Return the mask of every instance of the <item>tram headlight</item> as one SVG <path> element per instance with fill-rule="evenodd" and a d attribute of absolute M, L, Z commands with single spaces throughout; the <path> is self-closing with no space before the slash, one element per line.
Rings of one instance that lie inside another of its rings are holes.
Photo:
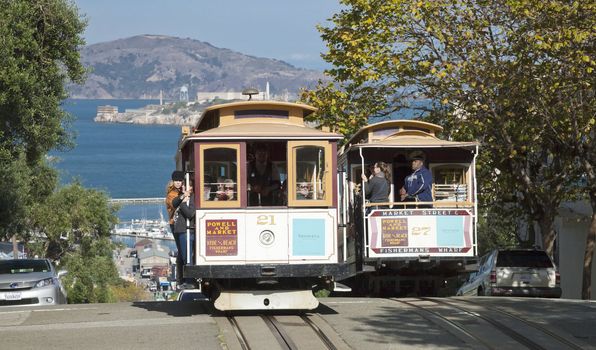
<path fill-rule="evenodd" d="M 260 243 L 264 245 L 265 246 L 269 246 L 273 244 L 275 240 L 275 236 L 273 232 L 269 230 L 265 230 L 260 233 L 259 238 Z"/>

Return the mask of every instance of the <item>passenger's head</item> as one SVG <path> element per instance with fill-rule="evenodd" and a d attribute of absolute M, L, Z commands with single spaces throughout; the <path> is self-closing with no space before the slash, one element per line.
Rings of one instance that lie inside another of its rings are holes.
<path fill-rule="evenodd" d="M 310 184 L 306 182 L 299 182 L 297 185 L 297 193 L 304 198 L 308 198 L 310 194 Z"/>
<path fill-rule="evenodd" d="M 172 173 L 171 178 L 171 179 L 175 188 L 180 189 L 182 185 L 182 183 L 184 179 L 184 174 L 182 171 L 176 170 Z"/>
<path fill-rule="evenodd" d="M 263 163 L 267 161 L 269 155 L 269 151 L 268 147 L 264 144 L 259 143 L 255 145 L 255 160 L 258 162 Z"/>
<path fill-rule="evenodd" d="M 226 179 L 224 182 L 224 193 L 226 194 L 227 200 L 234 200 L 235 194 L 235 184 L 233 180 L 231 179 Z"/>
<path fill-rule="evenodd" d="M 388 166 L 386 163 L 382 162 L 377 162 L 372 166 L 373 170 L 372 171 L 374 175 L 378 174 L 381 172 L 385 174 L 389 173 L 388 172 Z"/>
<path fill-rule="evenodd" d="M 411 153 L 409 158 L 411 162 L 411 166 L 412 170 L 417 170 L 421 168 L 424 164 L 425 157 L 423 153 L 419 151 L 415 151 Z"/>
<path fill-rule="evenodd" d="M 220 176 L 221 177 L 217 177 L 217 190 L 220 191 L 224 191 L 225 183 L 224 185 L 225 178 Z"/>

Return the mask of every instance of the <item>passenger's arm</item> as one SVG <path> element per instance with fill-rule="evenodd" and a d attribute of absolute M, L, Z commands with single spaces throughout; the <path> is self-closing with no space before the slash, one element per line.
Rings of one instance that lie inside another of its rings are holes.
<path fill-rule="evenodd" d="M 195 215 L 196 211 L 195 212 L 194 202 L 195 201 L 191 200 L 187 203 L 186 201 L 182 201 L 180 205 L 180 210 L 184 218 L 188 219 L 192 219 Z"/>
<path fill-rule="evenodd" d="M 416 180 L 412 182 L 412 186 L 408 189 L 408 195 L 411 196 L 415 196 L 421 192 L 425 189 L 426 183 L 423 175 L 419 174 L 417 174 L 415 179 Z"/>

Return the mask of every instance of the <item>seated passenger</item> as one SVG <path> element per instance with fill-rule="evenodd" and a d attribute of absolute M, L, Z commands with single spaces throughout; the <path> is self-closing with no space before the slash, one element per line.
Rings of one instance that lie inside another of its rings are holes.
<path fill-rule="evenodd" d="M 220 201 L 227 201 L 234 200 L 236 199 L 235 184 L 233 180 L 231 179 L 225 179 L 222 184 L 220 188 L 216 193 L 216 195 L 215 200 Z"/>
<path fill-rule="evenodd" d="M 248 176 L 249 205 L 254 206 L 269 206 L 274 205 L 274 199 L 279 191 L 281 185 L 279 172 L 269 159 L 269 150 L 265 144 L 256 144 L 255 157 L 254 161 L 250 162 L 248 168 Z"/>
<path fill-rule="evenodd" d="M 298 182 L 297 187 L 296 193 L 296 197 L 299 201 L 300 200 L 312 199 L 312 188 L 310 183 L 306 182 Z"/>

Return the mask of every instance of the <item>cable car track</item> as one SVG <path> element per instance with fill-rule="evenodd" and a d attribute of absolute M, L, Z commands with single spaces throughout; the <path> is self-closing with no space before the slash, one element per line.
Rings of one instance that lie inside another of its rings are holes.
<path fill-rule="evenodd" d="M 551 348 L 561 349 L 561 347 L 546 347 L 536 342 L 527 336 L 500 321 L 498 321 L 490 317 L 485 316 L 473 310 L 457 305 L 453 302 L 449 302 L 442 299 L 419 298 L 422 300 L 448 306 L 448 307 L 457 309 L 465 313 L 476 317 L 490 324 L 503 333 L 520 344 L 529 349 L 536 350 L 545 350 Z M 470 303 L 490 311 L 497 312 L 507 317 L 512 318 L 527 325 L 540 332 L 557 341 L 561 344 L 571 349 L 583 349 L 583 348 L 572 342 L 550 331 L 543 327 L 516 316 L 510 313 L 481 305 L 471 302 Z"/>
<path fill-rule="evenodd" d="M 260 348 L 259 344 L 255 344 L 254 339 L 263 339 L 267 337 L 267 331 L 276 340 L 279 349 L 296 350 L 310 347 L 304 344 L 306 340 L 312 343 L 314 337 L 310 336 L 315 334 L 317 339 L 321 342 L 317 344 L 317 348 L 324 348 L 330 350 L 337 350 L 347 347 L 340 345 L 336 345 L 331 339 L 311 318 L 311 316 L 304 315 L 284 316 L 291 318 L 292 325 L 288 326 L 288 322 L 279 321 L 278 316 L 270 315 L 262 315 L 248 316 L 244 321 L 245 325 L 247 321 L 252 325 L 256 325 L 258 319 L 262 320 L 266 327 L 259 327 L 258 330 L 253 329 L 249 330 L 246 326 L 243 326 L 243 322 L 238 321 L 238 316 L 227 315 L 227 320 L 233 329 L 240 346 L 244 350 L 248 350 Z M 296 332 L 292 332 L 291 327 L 303 326 L 308 328 L 308 336 L 297 336 Z M 253 340 L 251 345 L 251 337 Z"/>
<path fill-rule="evenodd" d="M 491 307 L 484 305 L 480 305 L 479 303 L 469 300 L 459 299 L 465 303 L 467 303 L 482 307 L 489 310 L 500 313 L 506 316 L 517 320 L 523 323 L 544 333 L 562 343 L 572 349 L 580 350 L 584 349 L 584 347 L 574 343 L 571 341 L 549 330 L 545 327 L 516 315 L 512 313 L 506 311 L 495 307 Z"/>
<path fill-rule="evenodd" d="M 437 325 L 443 328 L 447 328 L 440 322 L 443 322 L 449 326 L 460 332 L 469 339 L 467 340 L 463 339 L 465 343 L 469 343 L 468 340 L 474 340 L 479 344 L 480 344 L 487 349 L 492 350 L 496 350 L 500 347 L 493 346 L 485 341 L 480 337 L 469 331 L 466 328 L 442 315 L 438 312 L 429 309 L 408 301 L 402 300 L 395 298 L 390 298 L 390 300 L 404 304 L 417 309 L 420 310 L 416 313 L 428 321 Z M 438 323 L 436 319 L 441 320 Z M 474 345 L 476 349 L 475 344 L 469 344 Z"/>

